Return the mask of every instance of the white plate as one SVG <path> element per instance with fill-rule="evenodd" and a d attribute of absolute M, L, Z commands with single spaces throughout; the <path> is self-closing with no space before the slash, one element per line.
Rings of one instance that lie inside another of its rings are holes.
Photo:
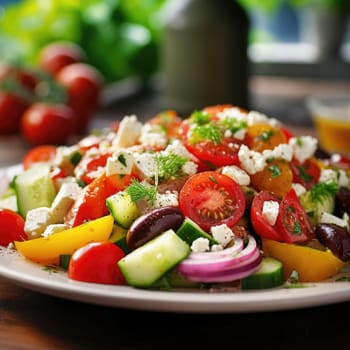
<path fill-rule="evenodd" d="M 0 275 L 23 287 L 46 294 L 67 299 L 94 304 L 132 309 L 168 312 L 223 313 L 256 312 L 304 308 L 335 303 L 350 300 L 350 282 L 333 282 L 309 284 L 304 288 L 281 288 L 259 291 L 229 291 L 211 292 L 207 290 L 199 291 L 159 291 L 138 289 L 126 286 L 114 286 L 86 283 L 69 280 L 65 272 L 46 268 L 26 260 L 15 251 L 0 248 Z"/>
<path fill-rule="evenodd" d="M 163 291 L 145 290 L 124 286 L 112 286 L 79 282 L 68 279 L 67 274 L 62 271 L 53 270 L 26 260 L 15 251 L 0 247 L 0 275 L 16 284 L 35 291 L 62 298 L 100 305 L 133 309 L 170 312 L 222 313 L 258 312 L 312 307 L 346 301 L 350 301 L 350 282 L 328 282 L 309 284 L 305 284 L 305 288 L 281 288 L 259 291 L 240 291 L 231 289 L 227 291 L 193 290 Z M 10 177 L 21 169 L 17 166 L 4 170 Z M 346 276 L 350 276 L 350 266 L 347 271 L 343 271 Z"/>

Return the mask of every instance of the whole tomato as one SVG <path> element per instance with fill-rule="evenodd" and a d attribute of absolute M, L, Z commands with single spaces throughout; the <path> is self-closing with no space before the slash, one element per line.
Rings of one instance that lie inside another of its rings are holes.
<path fill-rule="evenodd" d="M 46 144 L 61 144 L 66 143 L 68 139 L 72 134 L 73 128 L 75 121 L 75 115 L 71 108 L 65 105 L 61 104 L 35 103 L 28 108 L 23 115 L 21 121 L 21 131 L 24 138 L 30 143 L 35 145 Z"/>
<path fill-rule="evenodd" d="M 5 92 L 0 90 L 0 135 L 6 135 L 13 134 L 18 132 L 20 128 L 20 120 L 22 116 L 28 105 L 24 99 L 12 93 Z"/>
<path fill-rule="evenodd" d="M 95 68 L 88 64 L 82 63 L 73 63 L 63 68 L 57 73 L 56 78 L 61 85 L 66 88 L 68 95 L 68 104 L 74 111 L 77 117 L 74 132 L 78 134 L 82 134 L 86 132 L 89 126 L 90 121 L 92 117 L 99 105 L 100 93 L 102 88 L 103 80 L 101 75 Z"/>
<path fill-rule="evenodd" d="M 39 67 L 43 70 L 55 76 L 63 67 L 73 63 L 85 61 L 85 54 L 80 46 L 70 42 L 54 42 L 45 46 L 40 53 L 39 58 Z"/>

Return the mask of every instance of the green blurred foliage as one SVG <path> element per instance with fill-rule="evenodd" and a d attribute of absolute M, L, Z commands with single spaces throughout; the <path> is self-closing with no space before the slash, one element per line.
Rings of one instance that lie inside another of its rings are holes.
<path fill-rule="evenodd" d="M 17 3 L 6 5 L 0 13 L 0 56 L 2 61 L 25 65 L 36 65 L 38 61 L 38 55 L 42 47 L 53 41 L 71 41 L 81 46 L 87 55 L 87 62 L 96 67 L 104 76 L 107 83 L 125 78 L 131 75 L 136 75 L 146 79 L 158 69 L 159 59 L 159 48 L 162 32 L 162 10 L 167 0 L 23 0 Z"/>

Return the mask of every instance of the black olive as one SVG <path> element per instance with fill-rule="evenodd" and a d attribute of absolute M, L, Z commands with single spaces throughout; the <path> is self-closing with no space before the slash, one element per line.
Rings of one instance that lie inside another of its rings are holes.
<path fill-rule="evenodd" d="M 126 238 L 126 242 L 129 249 L 132 250 L 142 245 L 148 241 L 169 229 L 173 229 L 175 231 L 180 227 L 184 219 L 183 215 L 179 208 L 170 206 L 158 208 L 152 210 L 141 216 L 133 222 L 127 233 Z"/>
<path fill-rule="evenodd" d="M 333 254 L 343 261 L 350 261 L 350 235 L 347 229 L 343 227 L 333 224 L 329 224 L 324 223 L 320 224 L 317 224 L 315 228 L 316 237 L 322 244 L 331 250 Z"/>
<path fill-rule="evenodd" d="M 350 191 L 349 189 L 345 187 L 341 187 L 335 196 L 336 206 L 336 210 L 341 214 L 345 213 L 343 212 L 350 213 Z"/>

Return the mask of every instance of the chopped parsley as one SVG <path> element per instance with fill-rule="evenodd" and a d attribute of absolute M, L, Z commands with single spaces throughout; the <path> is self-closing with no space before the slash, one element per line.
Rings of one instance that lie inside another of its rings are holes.
<path fill-rule="evenodd" d="M 302 231 L 301 225 L 296 221 L 295 220 L 293 227 L 293 232 L 292 230 L 293 234 L 295 234 L 300 235 Z"/>
<path fill-rule="evenodd" d="M 247 122 L 243 120 L 238 120 L 235 118 L 229 117 L 227 117 L 220 120 L 220 124 L 227 130 L 228 130 L 233 134 L 242 129 L 248 128 L 247 127 Z"/>
<path fill-rule="evenodd" d="M 122 154 L 120 154 L 117 159 L 118 159 L 119 162 L 125 167 L 127 167 L 126 159 L 124 155 Z"/>
<path fill-rule="evenodd" d="M 201 111 L 194 111 L 191 115 L 190 117 L 195 124 L 202 125 L 206 124 L 210 122 L 210 116 L 208 113 Z"/>
<path fill-rule="evenodd" d="M 272 130 L 266 130 L 268 131 L 264 131 L 257 136 L 258 139 L 262 141 L 269 141 L 270 138 L 274 135 L 274 131 Z"/>
<path fill-rule="evenodd" d="M 308 182 L 314 179 L 314 177 L 308 173 L 306 167 L 302 165 L 298 166 L 297 167 L 297 168 L 299 172 L 299 176 L 303 181 Z"/>
<path fill-rule="evenodd" d="M 272 165 L 269 168 L 270 173 L 271 171 L 271 177 L 274 178 L 275 178 L 281 175 L 281 173 L 282 173 L 280 168 L 276 165 Z"/>

